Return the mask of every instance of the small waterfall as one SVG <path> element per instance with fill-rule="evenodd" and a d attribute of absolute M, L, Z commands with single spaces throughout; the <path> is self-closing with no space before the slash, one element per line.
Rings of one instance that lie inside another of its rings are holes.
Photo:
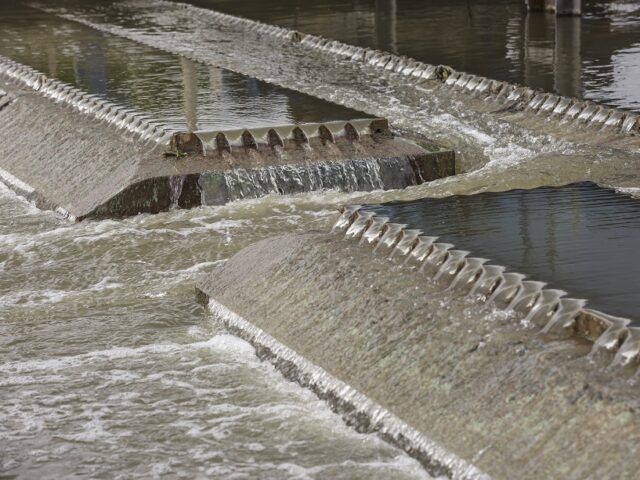
<path fill-rule="evenodd" d="M 507 272 L 502 275 L 501 281 L 488 299 L 489 302 L 501 302 L 508 305 L 513 297 L 517 295 L 522 283 L 526 276 L 518 273 Z"/>
<path fill-rule="evenodd" d="M 629 320 L 585 309 L 586 300 L 563 297 L 567 292 L 555 289 L 545 289 L 546 283 L 537 281 L 525 280 L 525 275 L 513 272 L 505 272 L 505 267 L 498 265 L 485 265 L 488 259 L 468 257 L 469 252 L 455 249 L 452 243 L 436 243 L 437 237 L 424 236 L 420 230 L 408 229 L 402 224 L 390 223 L 388 217 L 378 217 L 372 212 L 356 206 L 345 208 L 331 232 L 344 232 L 346 238 L 356 240 L 361 244 L 375 245 L 373 250 L 390 258 L 403 257 L 402 266 L 406 264 L 446 286 L 445 291 L 464 290 L 467 296 L 481 296 L 499 308 L 518 311 L 525 316 L 520 322 L 525 328 L 543 324 L 540 334 L 576 334 L 595 339 L 591 355 L 601 351 L 615 351 L 613 364 L 624 366 L 640 358 L 640 328 L 629 327 Z"/>
<path fill-rule="evenodd" d="M 629 328 L 626 339 L 615 355 L 613 362 L 613 365 L 625 366 L 632 362 L 640 353 L 640 329 L 636 328 Z"/>
<path fill-rule="evenodd" d="M 334 189 L 345 192 L 364 191 L 399 188 L 417 184 L 417 180 L 413 174 L 409 158 L 392 158 L 390 159 L 358 159 L 341 162 L 327 162 L 297 165 L 284 165 L 247 169 L 238 168 L 225 171 L 204 174 L 199 182 L 202 190 L 205 204 L 213 205 L 241 199 L 256 198 L 271 194 L 293 194 L 313 191 Z"/>
<path fill-rule="evenodd" d="M 573 326 L 576 317 L 586 304 L 586 300 L 581 299 L 561 298 L 559 301 L 558 307 L 549 321 L 542 330 L 542 333 L 550 333 L 559 327 L 565 329 Z"/>
<path fill-rule="evenodd" d="M 471 252 L 459 250 L 449 250 L 446 257 L 441 266 L 434 276 L 434 280 L 438 281 L 444 277 L 451 278 L 455 278 L 459 270 L 462 266 L 466 257 Z"/>
<path fill-rule="evenodd" d="M 557 308 L 561 297 L 567 294 L 564 291 L 555 289 L 545 289 L 547 290 L 542 290 L 536 301 L 527 315 L 524 320 L 524 324 L 527 325 L 534 323 L 542 323 L 542 320 L 547 319 L 544 323 L 546 325 L 551 315 Z"/>
<path fill-rule="evenodd" d="M 466 258 L 463 266 L 453 278 L 448 290 L 453 290 L 461 286 L 467 288 L 474 287 L 483 271 L 483 265 L 489 260 L 482 258 Z"/>
<path fill-rule="evenodd" d="M 402 231 L 402 235 L 400 239 L 397 243 L 391 254 L 392 257 L 396 255 L 405 256 L 415 247 L 418 237 L 423 233 L 419 230 L 413 229 L 406 229 Z"/>
<path fill-rule="evenodd" d="M 345 207 L 340 217 L 333 227 L 332 232 L 340 230 L 345 230 L 351 223 L 356 213 L 362 206 L 356 205 Z"/>
<path fill-rule="evenodd" d="M 368 227 L 368 223 L 374 215 L 373 212 L 367 212 L 360 214 L 358 212 L 357 217 L 353 223 L 349 227 L 346 232 L 346 237 L 349 238 L 350 237 L 355 238 L 360 237 L 363 233 Z"/>
<path fill-rule="evenodd" d="M 591 355 L 594 355 L 601 351 L 615 351 L 619 346 L 628 331 L 628 326 L 630 322 L 628 319 L 606 315 L 605 318 L 609 322 L 609 326 L 598 338 L 594 343 L 591 351 Z"/>
<path fill-rule="evenodd" d="M 88 93 L 57 80 L 48 78 L 43 74 L 32 68 L 18 63 L 0 55 L 0 74 L 10 78 L 14 83 L 24 85 L 44 96 L 71 108 L 98 121 L 104 121 L 112 127 L 126 131 L 139 140 L 148 143 L 166 145 L 171 137 L 171 129 L 159 123 L 152 122 L 150 117 L 135 110 L 116 105 L 98 95 Z"/>
<path fill-rule="evenodd" d="M 518 309 L 519 306 L 522 309 L 527 309 L 531 308 L 546 285 L 546 282 L 530 281 L 523 281 L 519 290 L 507 307 L 511 309 Z"/>
<path fill-rule="evenodd" d="M 435 275 L 439 271 L 440 267 L 445 260 L 448 252 L 450 249 L 454 248 L 454 244 L 444 243 L 434 243 L 430 252 L 425 259 L 420 269 L 421 272 Z"/>
<path fill-rule="evenodd" d="M 439 237 L 419 236 L 416 244 L 413 249 L 406 258 L 405 263 L 410 262 L 416 264 L 420 264 L 424 261 L 431 251 L 433 245 Z"/>
<path fill-rule="evenodd" d="M 481 294 L 482 295 L 488 295 L 496 289 L 498 284 L 502 281 L 504 272 L 507 268 L 497 265 L 483 265 L 481 273 L 476 282 L 469 293 L 469 295 Z"/>
<path fill-rule="evenodd" d="M 170 205 L 170 208 L 177 208 L 182 191 L 184 183 L 186 176 L 170 176 L 169 179 Z"/>
<path fill-rule="evenodd" d="M 400 238 L 400 235 L 402 231 L 407 225 L 392 223 L 386 223 L 386 230 L 376 245 L 373 251 L 375 251 L 381 248 L 387 251 L 387 252 L 391 252 Z"/>

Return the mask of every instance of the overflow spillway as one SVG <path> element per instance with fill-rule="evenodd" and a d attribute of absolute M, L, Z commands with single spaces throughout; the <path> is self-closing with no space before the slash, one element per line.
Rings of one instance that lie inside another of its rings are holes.
<path fill-rule="evenodd" d="M 640 289 L 640 259 L 634 254 L 640 239 L 640 201 L 622 193 L 586 182 L 556 187 L 543 187 L 526 190 L 515 190 L 423 199 L 405 202 L 397 201 L 380 204 L 363 205 L 361 213 L 370 212 L 391 223 L 402 224 L 431 236 L 437 236 L 439 242 L 450 243 L 479 257 L 485 257 L 514 271 L 524 273 L 533 279 L 548 282 L 548 287 L 568 291 L 570 295 L 588 299 L 590 306 L 611 314 L 638 320 Z M 607 281 L 594 281 L 596 277 Z"/>
<path fill-rule="evenodd" d="M 253 198 L 269 194 L 285 194 L 332 188 L 347 191 L 402 188 L 456 173 L 453 153 L 426 142 L 418 143 L 397 137 L 383 119 L 230 131 L 176 132 L 162 122 L 155 122 L 143 113 L 128 109 L 58 81 L 8 59 L 0 59 L 0 85 L 5 93 L 1 98 L 0 121 L 5 132 L 0 147 L 0 178 L 9 186 L 42 207 L 56 209 L 73 218 L 118 216 L 166 210 L 175 206 L 186 208 L 204 204 L 219 204 L 242 198 Z"/>
<path fill-rule="evenodd" d="M 588 308 L 585 301 L 531 278 L 459 249 L 453 244 L 425 234 L 405 219 L 390 206 L 346 207 L 330 234 L 289 235 L 266 240 L 243 250 L 197 284 L 197 296 L 236 333 L 253 343 L 263 357 L 271 360 L 286 375 L 311 388 L 362 429 L 377 432 L 419 458 L 428 467 L 457 478 L 486 474 L 496 478 L 546 479 L 631 478 L 640 466 L 635 450 L 627 448 L 640 440 L 638 381 L 640 357 L 640 332 L 629 320 Z M 596 187 L 580 185 L 564 188 L 579 191 Z M 499 200 L 486 200 L 495 207 Z"/>
<path fill-rule="evenodd" d="M 509 83 L 464 73 L 442 65 L 432 65 L 383 51 L 346 44 L 338 41 L 248 19 L 170 1 L 124 2 L 123 6 L 134 18 L 151 4 L 162 11 L 155 18 L 143 17 L 156 27 L 135 29 L 111 17 L 106 23 L 103 16 L 78 8 L 67 11 L 44 7 L 46 11 L 114 35 L 118 35 L 163 50 L 185 55 L 195 60 L 218 65 L 313 95 L 389 118 L 394 124 L 423 133 L 424 126 L 439 128 L 432 122 L 416 122 L 425 106 L 434 107 L 431 113 L 449 113 L 442 107 L 462 101 L 466 110 L 460 119 L 464 124 L 464 115 L 473 112 L 532 131 L 578 143 L 637 152 L 639 148 L 640 119 L 637 114 Z M 161 31 L 162 21 L 169 17 L 180 20 L 185 27 L 179 39 Z M 218 38 L 238 38 L 238 42 L 217 42 Z M 208 32 L 206 38 L 198 33 L 205 25 Z M 309 78 L 300 78 L 299 71 L 310 72 Z M 381 97 L 380 91 L 386 91 L 390 102 Z M 243 55 L 228 54 L 242 49 Z M 430 98 L 437 98 L 433 105 Z"/>

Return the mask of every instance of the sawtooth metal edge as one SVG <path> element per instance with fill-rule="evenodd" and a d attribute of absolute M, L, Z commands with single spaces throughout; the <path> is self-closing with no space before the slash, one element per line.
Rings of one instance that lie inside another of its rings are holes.
<path fill-rule="evenodd" d="M 365 47 L 360 47 L 282 27 L 219 12 L 197 8 L 198 13 L 206 16 L 211 21 L 226 27 L 235 27 L 294 43 L 306 48 L 322 52 L 337 57 L 365 64 L 379 70 L 404 77 L 418 84 L 428 80 L 440 82 L 444 88 L 459 90 L 487 101 L 495 101 L 501 106 L 516 110 L 525 110 L 548 116 L 563 122 L 575 120 L 583 124 L 599 129 L 630 135 L 640 135 L 640 115 L 614 108 L 599 105 L 595 103 L 557 95 L 531 88 L 457 71 L 448 66 L 427 64 L 408 57 Z M 159 0 L 159 4 L 174 5 L 176 3 L 165 0 Z M 99 25 L 87 22 L 92 28 L 99 28 Z M 182 8 L 197 9 L 186 5 Z M 84 22 L 74 17 L 74 21 Z"/>
<path fill-rule="evenodd" d="M 169 140 L 172 132 L 166 126 L 154 121 L 146 114 L 110 102 L 97 95 L 91 94 L 65 83 L 48 77 L 37 70 L 0 55 L 0 74 L 19 85 L 27 87 L 56 102 L 60 102 L 73 108 L 79 112 L 89 115 L 114 127 L 138 136 L 140 140 L 161 144 L 166 144 Z"/>
<path fill-rule="evenodd" d="M 288 194 L 327 189 L 354 191 L 403 188 L 455 174 L 455 156 L 453 151 L 444 149 L 422 138 L 415 141 L 394 135 L 385 119 L 367 119 L 275 127 L 218 131 L 178 132 L 161 123 L 153 122 L 148 116 L 47 77 L 40 72 L 0 56 L 0 79 L 5 81 L 0 103 L 7 136 L 21 137 L 21 142 L 1 145 L 0 180 L 40 208 L 55 210 L 71 220 L 155 213 L 176 207 L 189 208 L 201 205 L 219 205 L 238 199 L 274 194 Z M 42 142 L 42 132 L 46 132 L 49 141 Z M 86 168 L 87 158 L 93 167 Z"/>
<path fill-rule="evenodd" d="M 282 27 L 219 12 L 164 0 L 157 0 L 157 4 L 195 10 L 200 17 L 205 17 L 212 23 L 229 28 L 236 28 L 253 33 L 261 37 L 269 36 L 280 41 L 291 43 L 335 57 L 363 64 L 384 74 L 396 75 L 417 85 L 429 81 L 435 81 L 443 88 L 460 91 L 493 104 L 499 110 L 525 111 L 548 117 L 560 123 L 574 122 L 591 127 L 596 131 L 611 132 L 616 134 L 640 136 L 640 115 L 615 108 L 610 108 L 593 102 L 560 96 L 532 88 L 457 71 L 448 66 L 427 64 L 408 57 L 365 47 L 360 47 Z M 39 4 L 32 4 L 35 8 L 90 27 L 102 31 L 138 41 L 120 27 L 112 29 L 107 26 L 52 9 Z M 201 61 L 196 55 L 180 52 L 167 46 L 151 45 L 156 48 L 197 61 Z"/>
<path fill-rule="evenodd" d="M 402 259 L 404 265 L 419 269 L 433 279 L 464 295 L 474 295 L 487 301 L 502 309 L 512 309 L 524 315 L 523 325 L 541 328 L 542 334 L 566 338 L 579 338 L 592 342 L 591 357 L 603 353 L 613 355 L 611 366 L 636 367 L 640 362 L 640 328 L 629 326 L 630 320 L 586 308 L 586 300 L 568 298 L 563 291 L 544 288 L 545 282 L 525 280 L 525 275 L 505 271 L 505 267 L 497 265 L 487 265 L 488 259 L 469 257 L 469 252 L 455 249 L 454 245 L 446 243 L 437 243 L 437 237 L 424 236 L 420 230 L 408 229 L 406 225 L 390 223 L 388 218 L 376 215 L 372 212 L 361 212 L 358 204 L 344 208 L 340 217 L 333 227 L 333 232 L 342 232 L 347 239 L 358 240 L 361 244 L 371 246 L 374 252 Z"/>

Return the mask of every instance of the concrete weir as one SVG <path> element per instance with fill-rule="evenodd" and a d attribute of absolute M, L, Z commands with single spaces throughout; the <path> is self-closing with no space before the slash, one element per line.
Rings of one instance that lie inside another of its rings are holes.
<path fill-rule="evenodd" d="M 296 65 L 305 54 L 313 54 L 325 63 L 317 62 L 308 67 L 314 74 L 310 83 L 298 78 L 291 78 L 272 70 L 267 73 L 260 62 L 242 62 L 237 60 L 247 55 L 229 55 L 227 48 L 237 52 L 237 47 L 232 41 L 228 47 L 216 45 L 216 49 L 225 49 L 224 55 L 218 55 L 214 62 L 208 45 L 204 45 L 196 27 L 176 44 L 170 36 L 157 32 L 146 34 L 132 28 L 98 22 L 80 12 L 71 13 L 45 7 L 38 7 L 45 11 L 113 35 L 118 35 L 159 49 L 178 54 L 188 51 L 187 55 L 195 61 L 214 64 L 322 98 L 330 98 L 352 108 L 363 108 L 354 100 L 361 92 L 344 85 L 333 86 L 335 79 L 325 81 L 332 89 L 324 88 L 319 80 L 329 73 L 334 77 L 342 77 L 347 70 L 346 79 L 353 69 L 370 82 L 381 79 L 401 90 L 408 88 L 420 98 L 437 97 L 464 102 L 467 110 L 533 131 L 576 143 L 609 148 L 636 153 L 640 148 L 640 117 L 634 113 L 575 98 L 564 97 L 545 91 L 458 71 L 448 66 L 427 64 L 409 57 L 374 49 L 347 44 L 339 41 L 249 19 L 166 0 L 154 0 L 153 5 L 164 8 L 164 15 L 171 15 L 193 23 L 206 22 L 207 27 L 239 34 L 247 51 L 261 51 L 267 45 L 271 52 L 277 52 L 278 64 L 289 61 Z M 379 95 L 375 89 L 372 95 L 365 95 L 370 106 L 375 105 L 375 112 L 399 123 L 403 118 L 375 97 Z M 135 2 L 136 8 L 146 8 L 147 1 Z M 415 121 L 413 117 L 404 128 L 411 128 Z M 339 99 L 334 92 L 342 88 L 343 92 Z"/>
<path fill-rule="evenodd" d="M 628 327 L 628 321 L 585 309 L 582 301 L 563 298 L 563 292 L 542 289 L 540 282 L 524 281 L 522 275 L 511 273 L 413 230 L 352 206 L 344 211 L 332 232 L 283 236 L 262 241 L 238 253 L 197 284 L 197 297 L 235 332 L 255 345 L 259 354 L 272 361 L 284 374 L 315 390 L 359 429 L 379 433 L 421 460 L 429 470 L 456 478 L 512 478 L 535 479 L 635 478 L 640 462 L 634 447 L 640 440 L 637 329 Z"/>
<path fill-rule="evenodd" d="M 426 141 L 414 142 L 394 135 L 385 119 L 373 119 L 222 132 L 175 132 L 142 113 L 127 109 L 47 77 L 32 69 L 0 57 L 0 124 L 3 130 L 3 140 L 0 144 L 0 181 L 43 208 L 53 209 L 73 219 L 153 213 L 176 207 L 219 204 L 242 198 L 253 198 L 273 193 L 287 194 L 331 188 L 347 191 L 402 188 L 456 173 L 453 154 Z"/>

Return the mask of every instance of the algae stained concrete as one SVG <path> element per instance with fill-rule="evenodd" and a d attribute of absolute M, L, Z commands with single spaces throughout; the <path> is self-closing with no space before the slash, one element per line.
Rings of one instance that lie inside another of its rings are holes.
<path fill-rule="evenodd" d="M 640 421 L 636 412 L 640 406 L 639 387 L 630 373 L 607 369 L 587 357 L 590 345 L 579 341 L 543 338 L 536 331 L 519 326 L 519 318 L 495 311 L 472 300 L 455 297 L 420 274 L 372 253 L 369 249 L 328 234 L 312 234 L 271 238 L 244 249 L 198 284 L 200 298 L 210 296 L 340 380 L 346 382 L 446 448 L 496 478 L 548 479 L 635 478 L 640 468 Z"/>

